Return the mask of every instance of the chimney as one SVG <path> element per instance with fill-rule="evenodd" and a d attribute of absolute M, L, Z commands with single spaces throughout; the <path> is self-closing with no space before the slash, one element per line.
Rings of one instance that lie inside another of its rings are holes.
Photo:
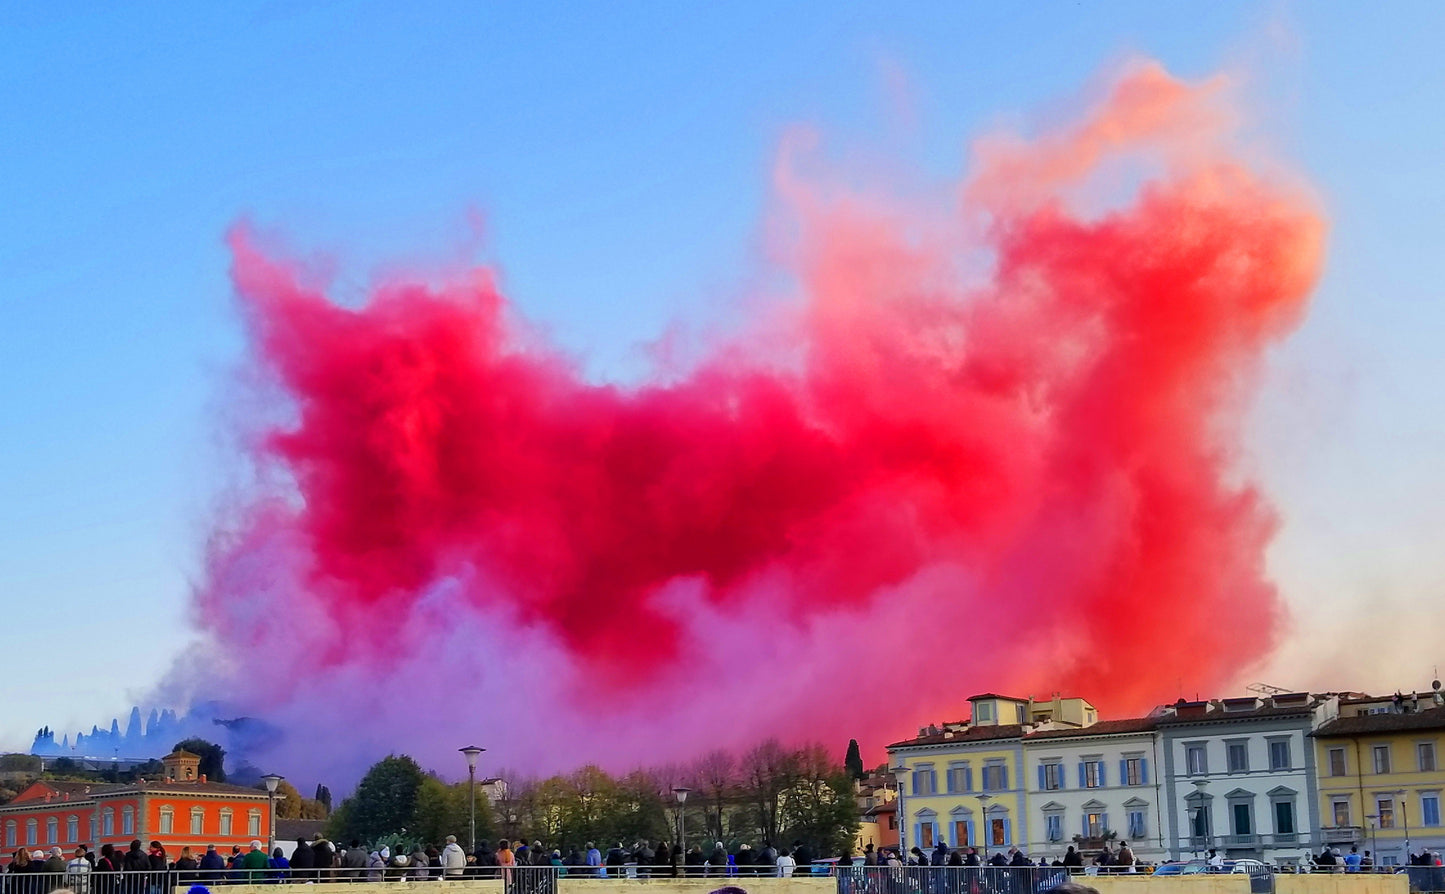
<path fill-rule="evenodd" d="M 204 773 L 199 776 L 199 783 L 204 784 L 207 782 L 207 777 Z"/>

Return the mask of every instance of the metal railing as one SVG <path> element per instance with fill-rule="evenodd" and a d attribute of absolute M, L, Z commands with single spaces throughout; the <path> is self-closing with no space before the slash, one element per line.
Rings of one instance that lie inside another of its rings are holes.
<path fill-rule="evenodd" d="M 837 894 L 1047 894 L 1071 879 L 1068 868 L 1028 866 L 1013 867 L 895 866 L 852 865 L 839 868 L 836 873 Z"/>

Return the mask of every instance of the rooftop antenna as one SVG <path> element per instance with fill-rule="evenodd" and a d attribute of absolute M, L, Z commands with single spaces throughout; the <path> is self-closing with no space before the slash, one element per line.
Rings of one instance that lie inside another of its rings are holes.
<path fill-rule="evenodd" d="M 1261 695 L 1268 696 L 1284 694 L 1288 694 L 1291 690 L 1260 682 L 1256 682 L 1246 687 L 1247 691 Z"/>

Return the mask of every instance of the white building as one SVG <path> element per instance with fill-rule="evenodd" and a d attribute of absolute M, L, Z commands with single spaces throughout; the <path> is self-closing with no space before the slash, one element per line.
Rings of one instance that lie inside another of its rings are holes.
<path fill-rule="evenodd" d="M 1162 860 L 1167 852 L 1164 817 L 1160 807 L 1162 790 L 1156 717 L 1095 722 L 1081 729 L 1047 729 L 1029 733 L 1023 739 L 1026 779 L 1030 782 L 1027 796 L 1030 839 L 1026 849 L 1031 856 L 1061 857 L 1070 845 L 1086 854 L 1127 840 L 1137 858 L 1150 861 Z"/>
<path fill-rule="evenodd" d="M 1157 719 L 1162 758 L 1169 857 L 1183 859 L 1216 847 L 1230 857 L 1251 857 L 1284 864 L 1297 862 L 1315 846 L 1319 828 L 1317 775 L 1311 729 L 1338 715 L 1338 697 L 1293 693 L 1266 698 L 1238 698 L 1219 701 L 1177 703 L 1172 714 Z"/>

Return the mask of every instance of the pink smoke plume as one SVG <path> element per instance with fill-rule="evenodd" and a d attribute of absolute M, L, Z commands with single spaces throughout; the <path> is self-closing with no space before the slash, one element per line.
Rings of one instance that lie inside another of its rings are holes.
<path fill-rule="evenodd" d="M 1321 262 L 1324 223 L 1298 191 L 1266 183 L 1229 153 L 1231 118 L 1221 83 L 1185 84 L 1151 63 L 1127 69 L 1079 120 L 1033 139 L 998 136 L 981 141 L 950 220 L 906 203 L 830 187 L 781 166 L 776 178 L 790 236 L 773 247 L 798 288 L 684 371 L 626 387 L 584 381 L 573 360 L 530 335 L 486 269 L 439 286 L 387 281 L 356 307 L 339 305 L 240 227 L 229 240 L 256 364 L 285 397 L 287 421 L 262 425 L 253 451 L 264 482 L 213 545 L 197 608 L 213 656 L 175 676 L 287 732 L 265 759 L 291 773 L 334 776 L 397 749 L 449 769 L 457 747 L 475 739 L 498 764 L 552 770 L 590 761 L 618 767 L 674 759 L 772 736 L 840 743 L 855 735 L 873 749 L 925 722 L 962 717 L 973 690 L 1080 693 L 1116 714 L 1225 682 L 1271 649 L 1282 611 L 1262 558 L 1276 522 L 1256 486 L 1239 478 L 1240 425 L 1265 349 L 1299 323 Z M 1102 173 L 1121 167 L 1144 173 L 1125 203 L 1087 210 Z"/>

